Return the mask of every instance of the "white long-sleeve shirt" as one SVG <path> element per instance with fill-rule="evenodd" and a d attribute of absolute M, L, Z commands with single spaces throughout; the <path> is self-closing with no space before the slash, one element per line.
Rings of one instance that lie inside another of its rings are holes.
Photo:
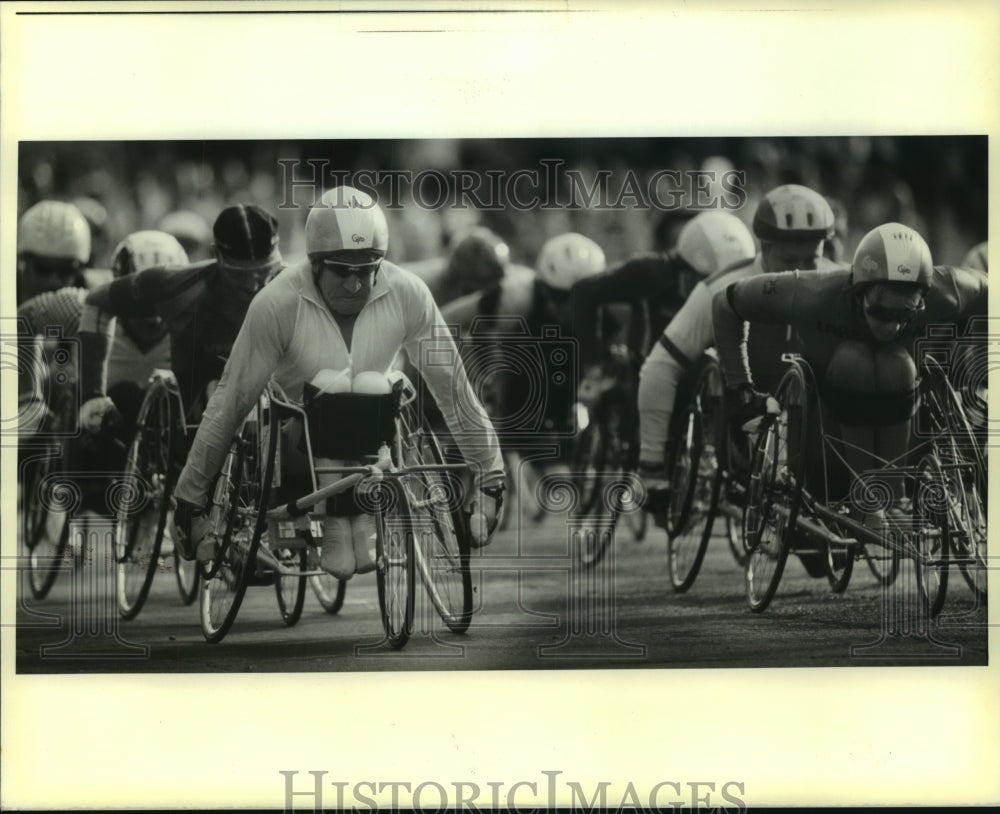
<path fill-rule="evenodd" d="M 213 477 L 218 473 L 236 433 L 272 377 L 291 399 L 301 400 L 303 385 L 322 369 L 389 372 L 399 351 L 403 348 L 427 384 L 463 454 L 481 473 L 504 468 L 496 435 L 485 412 L 469 384 L 457 350 L 426 284 L 414 275 L 384 260 L 369 298 L 355 321 L 350 350 L 314 282 L 308 259 L 289 266 L 259 292 L 251 304 L 220 381 L 207 407 L 175 490 L 176 497 L 196 505 L 204 505 Z"/>

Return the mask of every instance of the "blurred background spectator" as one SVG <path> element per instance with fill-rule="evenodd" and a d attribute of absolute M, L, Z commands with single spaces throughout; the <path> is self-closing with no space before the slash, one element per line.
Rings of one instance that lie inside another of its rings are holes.
<path fill-rule="evenodd" d="M 20 145 L 18 216 L 38 200 L 53 198 L 76 202 L 90 222 L 94 240 L 92 267 L 105 265 L 109 248 L 134 230 L 155 228 L 181 231 L 192 258 L 208 256 L 211 242 L 204 229 L 226 205 L 239 201 L 258 203 L 279 215 L 283 253 L 292 259 L 303 251 L 303 226 L 309 205 L 335 184 L 335 171 L 350 179 L 356 171 L 425 173 L 418 188 L 400 182 L 394 195 L 388 183 L 377 186 L 383 205 L 396 199 L 402 208 L 386 207 L 391 236 L 389 258 L 401 263 L 447 257 L 452 240 L 476 226 L 489 227 L 508 243 L 511 263 L 530 265 L 549 236 L 577 230 L 600 243 L 610 264 L 637 252 L 668 249 L 692 210 L 642 206 L 651 182 L 661 202 L 676 199 L 690 205 L 696 193 L 684 171 L 715 172 L 715 182 L 705 184 L 704 196 L 725 195 L 724 172 L 745 172 L 744 199 L 735 214 L 749 224 L 760 196 L 780 183 L 802 183 L 835 200 L 845 217 L 839 250 L 848 260 L 861 236 L 878 223 L 894 220 L 914 227 L 927 237 L 937 263 L 958 263 L 971 246 L 987 238 L 987 141 L 985 137 L 908 137 L 540 139 L 147 142 L 25 142 Z M 522 179 L 515 194 L 536 206 L 454 207 L 461 170 L 477 180 L 479 199 L 490 203 L 489 171 L 508 181 L 518 170 L 538 173 L 539 182 Z M 565 171 L 575 171 L 588 190 L 606 173 L 605 203 L 618 201 L 618 207 L 601 206 L 599 194 L 588 206 L 577 184 L 578 208 L 565 208 L 575 187 Z M 444 202 L 438 207 L 416 205 L 419 197 L 426 203 Z"/>

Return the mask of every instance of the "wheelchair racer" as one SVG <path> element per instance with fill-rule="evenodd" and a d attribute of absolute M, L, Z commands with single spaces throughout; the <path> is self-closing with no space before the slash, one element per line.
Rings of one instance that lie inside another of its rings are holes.
<path fill-rule="evenodd" d="M 647 490 L 647 508 L 660 519 L 669 501 L 670 474 L 666 471 L 664 456 L 675 406 L 691 371 L 703 353 L 713 344 L 712 298 L 737 280 L 799 268 L 828 270 L 840 267 L 824 257 L 825 243 L 833 236 L 836 222 L 832 209 L 822 195 L 802 185 L 782 185 L 768 192 L 755 213 L 752 228 L 762 247 L 755 256 L 747 229 L 732 215 L 730 220 L 716 218 L 679 236 L 678 249 L 685 242 L 684 252 L 699 266 L 711 271 L 711 265 L 695 257 L 730 257 L 728 267 L 720 265 L 697 285 L 650 352 L 641 369 L 638 395 L 640 426 L 640 472 Z M 783 370 L 780 361 L 781 353 L 797 349 L 788 326 L 754 325 L 749 327 L 750 366 L 763 390 L 775 388 Z"/>
<path fill-rule="evenodd" d="M 733 282 L 714 295 L 713 306 L 715 338 L 727 386 L 734 389 L 746 417 L 763 411 L 764 396 L 757 390 L 759 383 L 748 365 L 742 323 L 793 324 L 802 342 L 802 353 L 816 377 L 821 403 L 845 444 L 845 459 L 855 473 L 901 461 L 908 451 L 912 416 L 915 411 L 917 374 L 912 350 L 922 328 L 932 323 L 949 323 L 974 314 L 986 314 L 988 291 L 986 274 L 974 270 L 933 265 L 927 243 L 913 228 L 892 222 L 872 229 L 859 243 L 850 269 L 827 271 L 792 271 Z M 892 478 L 893 515 L 906 511 L 901 479 Z M 886 515 L 881 511 L 862 513 L 865 524 L 877 532 L 885 527 Z"/>
<path fill-rule="evenodd" d="M 291 399 L 300 400 L 305 386 L 323 371 L 350 371 L 355 381 L 366 374 L 388 374 L 399 351 L 404 348 L 426 381 L 467 460 L 476 468 L 479 493 L 473 502 L 488 524 L 485 530 L 473 529 L 474 544 L 485 544 L 496 525 L 502 504 L 503 466 L 496 438 L 487 416 L 470 388 L 462 365 L 429 364 L 443 352 L 457 358 L 457 350 L 426 285 L 418 277 L 385 260 L 389 234 L 384 214 L 371 196 L 347 186 L 330 189 L 309 212 L 305 228 L 307 257 L 279 273 L 250 305 L 218 385 L 208 405 L 175 489 L 177 528 L 187 545 L 186 558 L 211 559 L 215 552 L 205 508 L 211 486 L 242 423 L 272 377 Z M 339 517 L 325 524 L 320 564 L 340 579 L 372 569 L 367 544 L 374 529 L 371 516 L 359 511 L 348 518 Z"/>
<path fill-rule="evenodd" d="M 177 266 L 157 266 L 121 277 L 92 291 L 87 298 L 80 325 L 82 395 L 86 399 L 81 409 L 81 424 L 94 432 L 114 403 L 107 393 L 108 366 L 115 361 L 111 353 L 115 318 L 122 319 L 136 331 L 138 325 L 155 326 L 155 322 L 141 323 L 137 320 L 160 318 L 169 336 L 171 362 L 189 423 L 196 423 L 203 407 L 203 398 L 210 383 L 220 378 L 225 359 L 240 328 L 249 303 L 274 271 L 282 267 L 277 219 L 257 205 L 239 204 L 223 209 L 214 223 L 215 259 Z"/>

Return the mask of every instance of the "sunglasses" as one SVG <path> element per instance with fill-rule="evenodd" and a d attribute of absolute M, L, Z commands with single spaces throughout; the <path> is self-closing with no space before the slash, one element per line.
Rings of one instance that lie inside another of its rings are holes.
<path fill-rule="evenodd" d="M 320 259 L 319 264 L 320 270 L 325 271 L 329 271 L 341 278 L 345 279 L 351 276 L 366 277 L 371 275 L 378 271 L 383 260 L 380 258 L 373 261 L 365 263 L 349 263 L 337 261 L 329 259 Z"/>
<path fill-rule="evenodd" d="M 865 313 L 872 318 L 883 323 L 909 323 L 914 317 L 914 312 L 909 309 L 898 309 L 875 305 L 871 305 L 865 307 Z"/>

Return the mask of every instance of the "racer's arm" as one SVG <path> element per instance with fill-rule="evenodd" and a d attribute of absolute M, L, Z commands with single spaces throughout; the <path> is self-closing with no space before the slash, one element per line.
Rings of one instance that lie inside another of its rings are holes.
<path fill-rule="evenodd" d="M 701 280 L 654 345 L 641 369 L 638 393 L 638 406 L 640 418 L 640 461 L 650 466 L 662 464 L 671 419 L 675 403 L 678 382 L 713 342 L 712 308 L 713 304 L 712 290 Z"/>
<path fill-rule="evenodd" d="M 465 459 L 475 466 L 479 475 L 503 470 L 503 464 L 497 437 L 488 416 L 472 389 L 456 346 L 443 318 L 426 286 L 422 283 L 412 289 L 411 300 L 405 304 L 408 322 L 404 348 L 410 360 L 426 383 Z M 455 364 L 442 364 L 442 360 L 453 360 Z"/>
<path fill-rule="evenodd" d="M 937 322 L 953 322 L 963 318 L 988 315 L 988 274 L 977 269 L 942 266 L 934 266 L 930 287 L 925 298 L 925 309 L 921 317 L 921 323 L 926 324 Z"/>
<path fill-rule="evenodd" d="M 56 291 L 46 292 L 30 299 L 19 306 L 17 312 L 18 347 L 19 361 L 19 379 L 18 396 L 20 405 L 43 402 L 44 398 L 41 388 L 44 375 L 43 337 L 51 336 L 50 331 L 59 339 L 71 339 L 77 337 L 83 301 L 87 293 L 85 289 L 77 287 L 66 287 Z"/>
<path fill-rule="evenodd" d="M 447 326 L 458 326 L 460 339 L 468 335 L 474 321 L 479 317 L 505 317 L 526 318 L 531 308 L 534 280 L 533 276 L 519 275 L 504 279 L 484 292 L 471 294 L 455 299 L 441 308 L 439 316 Z"/>
<path fill-rule="evenodd" d="M 638 303 L 661 294 L 669 289 L 675 272 L 675 262 L 671 257 L 655 256 L 644 256 L 631 259 L 600 274 L 577 281 L 571 289 L 572 301 L 572 334 L 579 342 L 580 358 L 584 368 L 599 361 L 602 323 L 597 314 L 601 306 L 610 303 Z"/>
<path fill-rule="evenodd" d="M 728 386 L 733 387 L 752 383 L 746 344 L 747 328 L 745 323 L 756 322 L 775 324 L 786 324 L 795 322 L 797 303 L 798 271 L 762 274 L 731 284 L 714 295 L 713 302 L 713 328 L 721 366 Z"/>
<path fill-rule="evenodd" d="M 262 392 L 290 343 L 294 325 L 294 313 L 281 315 L 273 298 L 258 296 L 251 303 L 236 339 L 220 380 L 206 408 L 174 493 L 177 498 L 195 506 L 204 506 L 213 478 L 219 472 L 234 438 Z"/>

